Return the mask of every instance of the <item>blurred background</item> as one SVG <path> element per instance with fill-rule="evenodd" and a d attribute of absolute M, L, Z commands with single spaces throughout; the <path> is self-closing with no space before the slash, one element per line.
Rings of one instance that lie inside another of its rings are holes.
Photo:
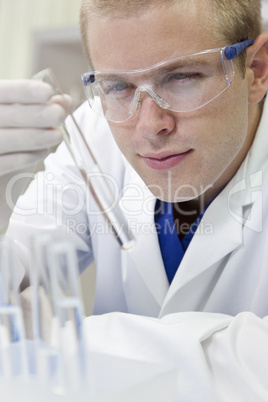
<path fill-rule="evenodd" d="M 79 23 L 79 18 L 80 0 L 0 0 L 0 53 L 1 57 L 0 68 L 0 79 L 19 78 L 29 78 L 37 72 L 45 68 L 50 67 L 54 70 L 56 77 L 60 77 L 60 84 L 63 90 L 73 96 L 76 106 L 85 99 L 81 82 L 80 75 L 88 69 L 86 60 L 83 54 L 80 40 Z"/>
<path fill-rule="evenodd" d="M 79 24 L 79 18 L 80 0 L 0 0 L 0 79 L 29 78 L 37 72 L 48 67 L 53 69 L 64 92 L 71 94 L 77 106 L 84 101 L 85 97 L 80 77 L 82 73 L 88 71 L 88 65 L 83 53 L 80 39 Z M 82 290 L 84 295 L 85 308 L 87 316 L 91 313 L 94 297 L 95 269 L 93 264 L 81 277 Z M 264 30 L 268 33 L 268 0 L 262 0 L 263 8 Z"/>

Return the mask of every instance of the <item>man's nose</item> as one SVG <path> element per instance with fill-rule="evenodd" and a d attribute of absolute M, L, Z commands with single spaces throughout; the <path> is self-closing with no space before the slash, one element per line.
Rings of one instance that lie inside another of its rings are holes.
<path fill-rule="evenodd" d="M 176 122 L 174 117 L 170 111 L 163 108 L 159 106 L 158 102 L 156 103 L 155 99 L 149 95 L 147 91 L 140 96 L 138 107 L 136 111 L 138 120 L 136 126 L 138 133 L 144 137 L 151 138 L 157 135 L 168 135 L 174 130 Z"/>

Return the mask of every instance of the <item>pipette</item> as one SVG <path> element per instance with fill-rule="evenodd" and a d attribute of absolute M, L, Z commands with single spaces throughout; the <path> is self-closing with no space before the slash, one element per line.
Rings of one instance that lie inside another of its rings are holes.
<path fill-rule="evenodd" d="M 70 117 L 74 125 L 76 132 L 86 151 L 86 157 L 82 156 L 83 160 L 82 164 L 78 163 L 70 142 L 68 133 L 65 125 L 62 126 L 63 132 L 64 140 L 75 164 L 79 170 L 98 207 L 108 223 L 111 230 L 121 249 L 129 251 L 132 249 L 135 243 L 135 239 L 121 210 L 119 204 L 115 203 L 113 199 L 114 197 L 105 177 L 99 166 L 95 157 L 85 137 L 72 113 L 70 113 Z M 52 69 L 48 68 L 36 74 L 33 78 L 49 83 L 53 87 L 56 94 L 63 94 Z M 92 173 L 94 176 L 94 184 L 91 178 Z"/>

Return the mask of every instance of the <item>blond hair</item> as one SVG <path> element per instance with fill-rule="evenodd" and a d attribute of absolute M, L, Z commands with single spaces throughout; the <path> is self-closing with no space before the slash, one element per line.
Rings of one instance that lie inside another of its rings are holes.
<path fill-rule="evenodd" d="M 251 39 L 255 40 L 262 30 L 261 5 L 261 0 L 202 0 L 208 3 L 208 15 L 207 24 L 210 24 L 217 39 L 226 45 L 235 43 L 247 39 Z M 87 37 L 87 27 L 91 20 L 98 17 L 126 17 L 130 15 L 138 15 L 153 5 L 166 7 L 173 4 L 184 1 L 185 2 L 190 0 L 82 0 L 80 16 L 80 22 L 81 34 L 84 50 L 90 61 L 90 55 L 88 54 Z M 244 58 L 242 54 L 243 62 Z"/>

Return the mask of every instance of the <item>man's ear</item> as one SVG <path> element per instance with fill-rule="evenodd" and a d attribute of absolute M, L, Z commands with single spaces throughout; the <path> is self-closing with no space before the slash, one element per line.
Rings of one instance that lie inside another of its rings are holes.
<path fill-rule="evenodd" d="M 248 50 L 246 65 L 247 71 L 247 75 L 249 78 L 249 103 L 257 103 L 261 101 L 265 94 L 267 90 L 268 86 L 268 34 L 262 34 L 257 37 L 252 46 Z"/>

